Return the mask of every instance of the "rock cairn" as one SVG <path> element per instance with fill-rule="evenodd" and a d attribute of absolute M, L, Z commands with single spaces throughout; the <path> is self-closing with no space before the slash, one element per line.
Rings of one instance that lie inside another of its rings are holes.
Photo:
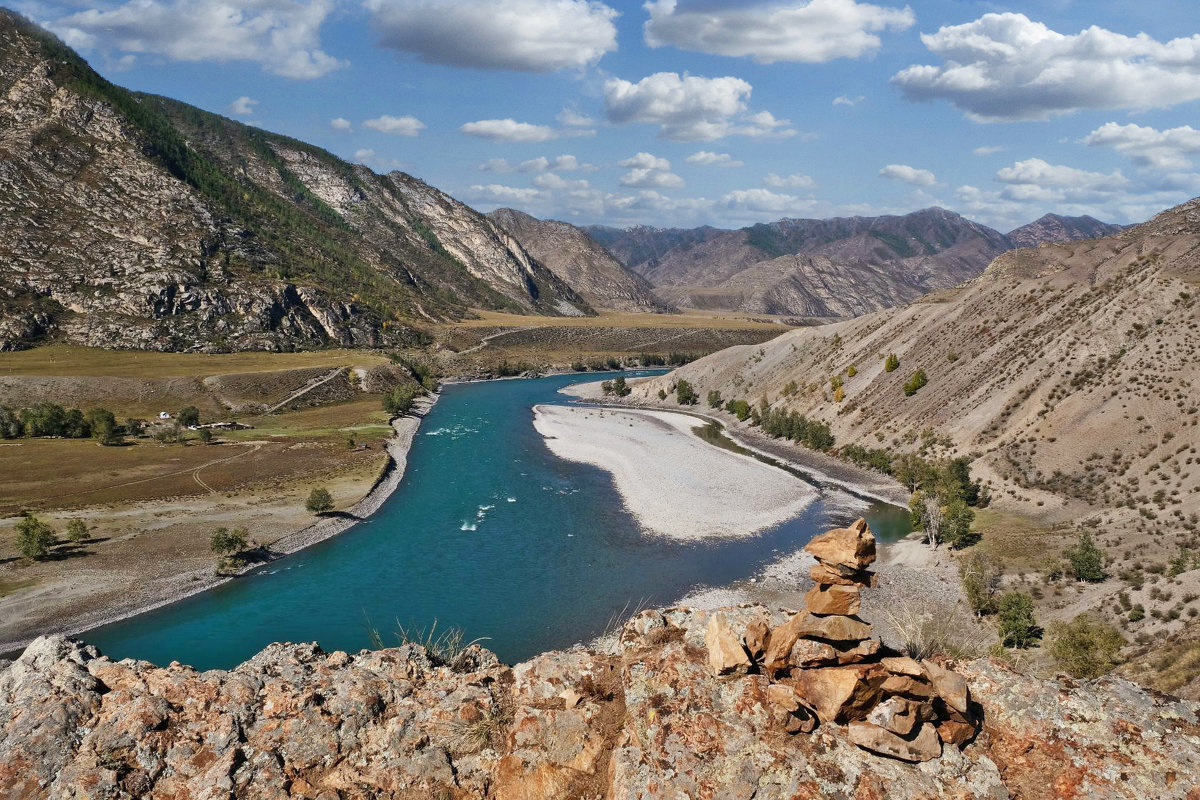
<path fill-rule="evenodd" d="M 929 660 L 920 661 L 886 649 L 872 634 L 872 625 L 859 618 L 862 589 L 875 586 L 875 575 L 868 568 L 876 559 L 876 541 L 865 520 L 860 518 L 847 528 L 831 530 L 813 539 L 805 548 L 817 561 L 810 574 L 816 585 L 805 596 L 806 608 L 772 630 L 763 620 L 754 620 L 739 637 L 726 617 L 718 612 L 711 616 L 706 633 L 710 665 L 719 674 L 762 672 L 770 681 L 766 692 L 778 722 L 790 733 L 810 733 L 820 724 L 846 724 L 849 741 L 873 753 L 913 762 L 926 761 L 940 757 L 943 745 L 963 746 L 975 737 L 980 725 L 965 680 L 956 673 Z"/>

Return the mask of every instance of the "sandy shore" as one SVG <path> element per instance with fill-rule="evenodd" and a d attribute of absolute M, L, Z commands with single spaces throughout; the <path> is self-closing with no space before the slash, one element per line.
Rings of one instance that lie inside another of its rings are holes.
<path fill-rule="evenodd" d="M 342 533 L 377 511 L 399 485 L 406 470 L 408 454 L 423 417 L 437 401 L 437 395 L 417 399 L 412 415 L 395 419 L 392 423 L 395 434 L 385 445 L 390 459 L 371 489 L 356 503 L 334 515 L 324 517 L 307 526 L 278 538 L 265 547 L 265 561 L 259 561 L 245 568 L 244 573 Z M 235 579 L 214 574 L 210 566 L 200 570 L 186 570 L 165 579 L 156 580 L 152 586 L 99 610 L 71 615 L 58 624 L 42 627 L 37 635 L 62 633 L 72 635 L 163 607 Z M 0 641 L 0 654 L 21 650 L 37 636 L 30 635 L 19 638 Z"/>
<path fill-rule="evenodd" d="M 694 418 L 681 414 L 649 410 L 536 406 L 534 425 L 552 451 L 562 459 L 591 464 L 612 473 L 616 487 L 630 512 L 652 533 L 679 539 L 749 535 L 794 517 L 818 496 L 812 487 L 797 478 L 749 457 L 717 448 L 696 437 L 691 430 L 699 424 Z"/>

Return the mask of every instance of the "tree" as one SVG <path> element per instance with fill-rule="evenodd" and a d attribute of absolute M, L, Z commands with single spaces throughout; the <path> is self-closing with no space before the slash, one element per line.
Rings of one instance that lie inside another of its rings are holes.
<path fill-rule="evenodd" d="M 884 366 L 885 372 L 889 373 L 895 371 L 900 365 L 899 359 L 893 352 L 886 357 Z"/>
<path fill-rule="evenodd" d="M 85 521 L 78 519 L 71 519 L 66 526 L 66 534 L 68 539 L 72 542 L 77 543 L 83 541 L 88 538 L 88 527 Z"/>
<path fill-rule="evenodd" d="M 1093 582 L 1103 580 L 1106 576 L 1103 568 L 1105 555 L 1101 549 L 1096 546 L 1089 531 L 1085 530 L 1080 533 L 1077 545 L 1067 551 L 1066 556 L 1071 565 L 1073 573 L 1078 580 Z"/>
<path fill-rule="evenodd" d="M 180 410 L 177 415 L 177 421 L 179 425 L 185 428 L 197 427 L 200 423 L 200 411 L 194 406 L 189 406 Z"/>
<path fill-rule="evenodd" d="M 658 396 L 660 400 L 665 400 L 667 396 L 665 389 L 660 388 L 658 392 Z"/>
<path fill-rule="evenodd" d="M 1007 647 L 1025 648 L 1030 646 L 1039 638 L 1041 633 L 1035 621 L 1032 596 L 1024 592 L 1012 591 L 1001 596 L 998 606 L 999 634 L 1001 642 Z"/>
<path fill-rule="evenodd" d="M 214 435 L 210 428 L 200 428 L 197 435 L 200 441 L 204 444 L 209 444 L 212 442 Z"/>
<path fill-rule="evenodd" d="M 45 558 L 49 553 L 49 549 L 57 543 L 57 538 L 53 529 L 46 523 L 31 513 L 27 513 L 16 525 L 16 541 L 17 549 L 24 558 L 38 560 Z"/>
<path fill-rule="evenodd" d="M 919 368 L 913 374 L 909 380 L 903 386 L 903 391 L 906 396 L 911 396 L 928 383 L 928 379 L 924 370 Z"/>
<path fill-rule="evenodd" d="M 1108 672 L 1119 662 L 1119 651 L 1125 642 L 1118 630 L 1105 622 L 1087 615 L 1080 615 L 1068 623 L 1056 622 L 1051 627 L 1050 652 L 1060 666 L 1073 676 L 1080 678 L 1095 678 Z"/>
<path fill-rule="evenodd" d="M 129 436 L 141 436 L 145 428 L 145 424 L 143 420 L 135 418 L 127 418 L 123 426 L 125 434 Z"/>
<path fill-rule="evenodd" d="M 747 402 L 739 399 L 740 400 L 732 400 L 727 402 L 725 407 L 727 411 L 734 414 L 740 421 L 744 421 L 750 417 L 751 413 L 751 408 Z"/>
<path fill-rule="evenodd" d="M 414 405 L 416 398 L 422 394 L 424 390 L 419 385 L 406 383 L 395 386 L 389 393 L 385 394 L 383 401 L 383 408 L 388 415 L 398 416 L 408 413 Z"/>
<path fill-rule="evenodd" d="M 698 401 L 698 396 L 691 384 L 685 380 L 681 379 L 677 381 L 675 391 L 678 404 L 683 405 L 695 405 Z"/>
<path fill-rule="evenodd" d="M 978 617 L 994 613 L 999 609 L 996 596 L 1001 580 L 1001 571 L 985 557 L 977 552 L 959 562 L 959 572 L 967 599 Z"/>
<path fill-rule="evenodd" d="M 720 391 L 716 390 L 709 390 L 707 394 L 707 402 L 710 407 L 716 409 L 720 409 L 723 403 Z"/>
<path fill-rule="evenodd" d="M 306 510 L 316 515 L 319 515 L 332 510 L 334 506 L 332 497 L 328 490 L 323 487 L 317 487 L 312 490 L 305 504 Z"/>
<path fill-rule="evenodd" d="M 110 411 L 100 408 L 94 408 L 88 412 L 86 420 L 91 432 L 91 436 L 102 444 L 108 446 L 120 444 L 122 440 L 122 430 L 118 425 L 114 414 Z"/>
<path fill-rule="evenodd" d="M 224 556 L 236 555 L 245 551 L 248 547 L 248 530 L 242 526 L 231 531 L 224 527 L 219 527 L 212 534 L 210 538 L 210 547 L 214 553 Z"/>
<path fill-rule="evenodd" d="M 612 389 L 612 394 L 618 397 L 624 397 L 629 395 L 632 390 L 628 385 L 624 376 L 619 376 L 613 380 L 611 385 Z"/>
<path fill-rule="evenodd" d="M 607 396 L 612 394 L 614 390 L 613 387 L 613 382 L 609 380 L 601 381 L 601 390 L 603 395 Z"/>

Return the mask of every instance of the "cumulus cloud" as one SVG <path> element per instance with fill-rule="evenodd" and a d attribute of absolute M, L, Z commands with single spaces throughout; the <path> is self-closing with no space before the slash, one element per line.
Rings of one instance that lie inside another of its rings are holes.
<path fill-rule="evenodd" d="M 590 127 L 596 125 L 596 120 L 590 117 L 579 113 L 572 109 L 565 108 L 555 117 L 561 124 L 568 127 Z"/>
<path fill-rule="evenodd" d="M 721 208 L 739 218 L 756 217 L 764 214 L 773 215 L 797 215 L 811 212 L 817 205 L 815 198 L 798 196 L 773 192 L 766 189 L 733 190 L 722 197 L 719 204 Z"/>
<path fill-rule="evenodd" d="M 1111 122 L 1103 125 L 1081 141 L 1090 146 L 1108 146 L 1127 156 L 1139 167 L 1154 169 L 1186 169 L 1192 165 L 1191 157 L 1200 154 L 1200 131 L 1188 125 L 1160 131 L 1152 127 L 1131 124 L 1125 125 Z"/>
<path fill-rule="evenodd" d="M 945 99 L 964 111 L 970 119 L 984 122 L 1045 119 L 1083 109 L 1162 108 L 1200 98 L 1200 35 L 1160 42 L 1145 34 L 1130 37 L 1095 26 L 1073 35 L 1063 35 L 1019 13 L 987 14 L 970 23 L 945 27 L 920 37 L 929 50 L 943 60 L 943 65 L 913 65 L 896 74 L 891 81 L 913 100 Z"/>
<path fill-rule="evenodd" d="M 380 156 L 372 149 L 365 148 L 356 150 L 353 157 L 354 161 L 365 165 L 377 170 L 385 171 L 398 169 L 406 165 L 403 162 L 393 159 Z"/>
<path fill-rule="evenodd" d="M 589 181 L 582 179 L 566 179 L 552 172 L 548 172 L 536 176 L 532 181 L 534 185 L 540 188 L 559 190 L 574 190 L 585 189 L 589 187 Z"/>
<path fill-rule="evenodd" d="M 338 117 L 330 120 L 330 126 L 333 130 L 346 132 L 352 130 L 352 125 L 350 121 L 344 118 Z"/>
<path fill-rule="evenodd" d="M 763 178 L 763 185 L 769 188 L 790 188 L 813 189 L 817 186 L 816 181 L 809 176 L 799 173 L 795 173 L 785 176 L 781 176 L 774 173 L 770 173 Z"/>
<path fill-rule="evenodd" d="M 684 180 L 679 176 L 669 172 L 655 169 L 636 168 L 631 170 L 620 178 L 620 184 L 627 187 L 638 188 L 682 188 L 685 184 Z"/>
<path fill-rule="evenodd" d="M 388 134 L 411 137 L 417 136 L 421 130 L 425 129 L 426 125 L 414 116 L 408 115 L 398 117 L 387 115 L 383 115 L 377 118 L 368 120 L 363 123 L 364 128 Z"/>
<path fill-rule="evenodd" d="M 772 2 L 731 3 L 690 3 L 681 9 L 675 0 L 653 0 L 644 4 L 650 17 L 644 26 L 645 42 L 652 47 L 669 45 L 684 49 L 719 55 L 752 58 L 759 63 L 790 62 L 820 63 L 839 58 L 856 58 L 872 54 L 880 47 L 879 31 L 903 31 L 914 24 L 915 16 L 909 8 L 897 9 L 848 0 L 776 0 Z"/>
<path fill-rule="evenodd" d="M 241 96 L 235 100 L 229 105 L 228 110 L 231 114 L 246 116 L 254 114 L 254 107 L 260 102 L 247 96 Z"/>
<path fill-rule="evenodd" d="M 677 141 L 707 141 L 734 134 L 761 137 L 794 135 L 795 131 L 788 128 L 789 121 L 776 119 L 768 112 L 747 115 L 746 108 L 752 89 L 751 83 L 735 77 L 710 78 L 670 73 L 655 73 L 635 83 L 615 78 L 604 82 L 604 93 L 607 119 L 615 123 L 641 122 L 660 125 L 659 138 Z"/>
<path fill-rule="evenodd" d="M 506 204 L 515 203 L 526 203 L 537 199 L 541 194 L 540 190 L 532 188 L 521 188 L 495 184 L 475 185 L 470 187 L 470 192 L 474 198 L 486 202 Z"/>
<path fill-rule="evenodd" d="M 247 61 L 259 63 L 267 72 L 292 78 L 313 79 L 348 64 L 320 50 L 320 28 L 333 7 L 331 0 L 247 0 L 238 4 L 220 0 L 133 0 L 119 5 L 106 4 L 48 21 L 46 25 L 74 48 L 118 54 L 127 67 L 136 55 L 154 55 L 181 62 L 212 62 Z"/>
<path fill-rule="evenodd" d="M 879 176 L 889 179 L 901 181 L 915 186 L 926 187 L 937 185 L 936 176 L 930 171 L 900 164 L 889 164 L 879 171 Z"/>
<path fill-rule="evenodd" d="M 496 141 L 533 143 L 547 141 L 559 138 L 573 138 L 596 135 L 594 130 L 578 129 L 555 129 L 550 126 L 515 121 L 511 118 L 474 121 L 462 125 L 459 130 L 466 134 Z"/>
<path fill-rule="evenodd" d="M 618 166 L 629 168 L 637 168 L 649 170 L 656 170 L 669 171 L 671 168 L 670 160 L 658 157 L 646 152 L 640 152 L 633 156 L 622 160 L 618 162 Z"/>
<path fill-rule="evenodd" d="M 998 153 L 1006 149 L 1002 146 L 990 145 L 992 146 L 981 146 L 976 148 L 972 151 L 975 156 L 985 156 Z"/>
<path fill-rule="evenodd" d="M 837 97 L 832 101 L 832 105 L 835 106 L 843 105 L 852 107 L 865 100 L 865 96 L 860 95 L 855 97 L 850 97 L 846 95 L 842 95 Z"/>
<path fill-rule="evenodd" d="M 615 18 L 619 13 L 603 3 L 590 0 L 366 0 L 381 46 L 415 54 L 420 61 L 451 66 L 544 73 L 565 69 L 583 68 L 596 62 L 606 53 L 617 49 Z"/>
<path fill-rule="evenodd" d="M 573 155 L 561 155 L 552 159 L 540 157 L 513 164 L 502 158 L 495 158 L 481 164 L 476 168 L 481 171 L 500 173 L 511 173 L 515 172 L 528 173 L 583 171 L 595 171 L 596 167 L 592 164 L 581 162 Z"/>
<path fill-rule="evenodd" d="M 733 159 L 729 154 L 723 153 L 717 153 L 710 151 L 699 151 L 685 158 L 685 162 L 691 164 L 708 166 L 731 167 L 739 167 L 744 165 L 743 161 Z"/>
<path fill-rule="evenodd" d="M 1017 162 L 1012 166 L 999 170 L 995 176 L 998 182 L 1015 186 L 1027 186 L 1045 189 L 1060 189 L 1102 191 L 1112 191 L 1127 187 L 1129 182 L 1119 169 L 1110 174 L 1088 171 L 1062 165 L 1053 165 L 1041 159 L 1034 158 Z"/>

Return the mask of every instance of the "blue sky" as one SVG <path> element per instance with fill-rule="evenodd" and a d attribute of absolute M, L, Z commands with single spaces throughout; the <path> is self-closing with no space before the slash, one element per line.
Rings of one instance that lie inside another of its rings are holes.
<path fill-rule="evenodd" d="M 644 3 L 589 0 L 111 0 L 102 2 L 19 0 L 14 6 L 79 49 L 104 76 L 130 88 L 166 95 L 316 144 L 382 172 L 401 168 L 483 211 L 504 205 L 579 224 L 735 227 L 779 218 L 898 213 L 938 204 L 1005 231 L 1049 212 L 1092 215 L 1112 222 L 1137 222 L 1200 193 L 1200 131 L 1192 127 L 1200 98 L 1200 29 L 1191 3 L 1054 0 L 1040 3 L 915 0 L 907 5 L 886 0 L 653 0 Z"/>

